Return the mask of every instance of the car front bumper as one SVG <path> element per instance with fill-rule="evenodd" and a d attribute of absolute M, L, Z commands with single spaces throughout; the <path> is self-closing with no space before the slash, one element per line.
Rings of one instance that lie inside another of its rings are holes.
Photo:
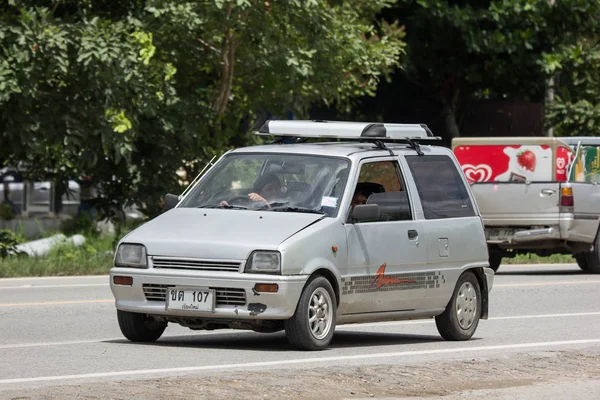
<path fill-rule="evenodd" d="M 123 311 L 170 317 L 187 317 L 201 319 L 252 320 L 285 320 L 293 316 L 295 310 L 308 276 L 282 276 L 234 273 L 224 274 L 213 274 L 209 277 L 193 271 L 169 271 L 148 269 L 116 268 L 110 270 L 110 286 L 116 301 L 116 308 Z M 178 310 L 166 310 L 166 296 L 168 288 L 176 286 L 190 288 L 208 288 L 215 289 L 216 297 L 214 312 L 209 312 Z M 274 293 L 258 293 L 254 289 L 256 283 L 278 285 L 278 291 Z M 118 285 L 114 283 L 114 275 L 134 278 L 132 285 Z"/>

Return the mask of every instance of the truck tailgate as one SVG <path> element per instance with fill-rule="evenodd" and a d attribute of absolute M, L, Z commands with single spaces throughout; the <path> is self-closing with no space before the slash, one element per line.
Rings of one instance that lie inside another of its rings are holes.
<path fill-rule="evenodd" d="M 530 183 L 518 182 L 481 182 L 472 184 L 471 186 L 486 227 L 500 226 L 507 227 L 555 226 L 559 224 L 560 183 L 556 182 L 545 183 L 541 182 Z"/>

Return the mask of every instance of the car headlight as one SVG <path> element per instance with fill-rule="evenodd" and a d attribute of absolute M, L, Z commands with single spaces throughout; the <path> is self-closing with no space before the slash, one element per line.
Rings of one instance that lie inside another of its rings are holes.
<path fill-rule="evenodd" d="M 255 251 L 250 256 L 245 268 L 245 273 L 253 273 L 276 274 L 281 274 L 281 260 L 280 253 L 275 251 Z"/>
<path fill-rule="evenodd" d="M 121 244 L 118 249 L 115 260 L 115 266 L 120 267 L 147 268 L 147 257 L 146 250 L 145 246 L 137 244 Z"/>

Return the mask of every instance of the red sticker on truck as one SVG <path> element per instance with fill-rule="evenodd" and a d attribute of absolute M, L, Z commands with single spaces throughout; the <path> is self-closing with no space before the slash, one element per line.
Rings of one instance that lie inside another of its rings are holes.
<path fill-rule="evenodd" d="M 483 145 L 479 146 L 458 146 L 453 150 L 467 179 L 472 182 L 533 181 L 552 181 L 555 167 L 558 180 L 566 180 L 566 170 L 569 160 L 570 150 L 561 146 L 558 150 L 556 163 L 553 159 L 552 147 L 546 145 Z M 559 173 L 559 164 L 562 166 Z M 560 157 L 565 161 L 559 161 Z"/>

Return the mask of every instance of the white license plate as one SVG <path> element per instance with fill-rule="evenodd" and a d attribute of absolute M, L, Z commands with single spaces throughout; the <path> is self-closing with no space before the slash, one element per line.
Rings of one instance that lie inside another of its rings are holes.
<path fill-rule="evenodd" d="M 174 287 L 168 289 L 166 300 L 166 310 L 191 311 L 214 312 L 215 298 L 214 289 L 202 288 L 184 288 Z"/>
<path fill-rule="evenodd" d="M 507 240 L 513 237 L 515 233 L 515 229 L 501 228 L 486 228 L 485 233 L 486 231 L 486 236 L 487 240 L 496 240 L 494 241 L 503 240 Z"/>

